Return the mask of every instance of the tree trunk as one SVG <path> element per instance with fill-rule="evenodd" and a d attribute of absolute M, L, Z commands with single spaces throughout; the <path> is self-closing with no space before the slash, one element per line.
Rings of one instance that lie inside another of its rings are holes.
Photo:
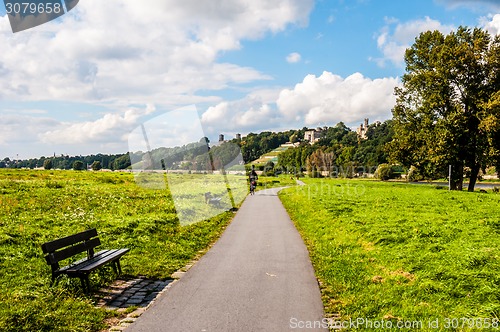
<path fill-rule="evenodd" d="M 473 192 L 474 190 L 475 185 L 477 181 L 478 175 L 480 169 L 480 165 L 479 164 L 475 164 L 471 169 L 471 173 L 468 189 L 469 192 Z"/>
<path fill-rule="evenodd" d="M 460 191 L 463 190 L 463 166 L 461 169 L 461 174 L 462 174 L 458 182 L 457 189 L 458 190 Z"/>
<path fill-rule="evenodd" d="M 460 190 L 460 192 L 463 188 L 463 164 L 454 164 L 456 165 L 452 165 L 451 183 L 450 190 Z"/>

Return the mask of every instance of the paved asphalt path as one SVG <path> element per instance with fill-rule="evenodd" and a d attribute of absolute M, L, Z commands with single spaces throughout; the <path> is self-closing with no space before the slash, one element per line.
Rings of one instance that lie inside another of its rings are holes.
<path fill-rule="evenodd" d="M 278 198 L 276 188 L 257 192 L 246 199 L 233 220 L 217 243 L 179 280 L 153 304 L 150 308 L 124 331 L 129 332 L 179 332 L 212 331 L 223 332 L 268 331 L 272 332 L 302 330 L 298 327 L 322 321 L 323 315 L 323 308 L 319 289 L 306 247 Z M 328 330 L 306 328 L 307 331 L 326 331 Z"/>

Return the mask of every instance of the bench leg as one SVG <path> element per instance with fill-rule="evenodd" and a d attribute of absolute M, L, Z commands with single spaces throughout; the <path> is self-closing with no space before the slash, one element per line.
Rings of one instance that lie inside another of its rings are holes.
<path fill-rule="evenodd" d="M 117 264 L 119 273 L 121 276 L 122 272 L 120 262 L 118 259 Z"/>
<path fill-rule="evenodd" d="M 118 275 L 118 272 L 117 261 L 113 261 L 111 265 L 112 265 L 113 270 L 116 275 Z"/>
<path fill-rule="evenodd" d="M 89 277 L 87 274 L 79 277 L 81 282 L 84 293 L 86 294 L 90 293 L 91 288 L 90 287 Z"/>
<path fill-rule="evenodd" d="M 115 272 L 117 275 L 121 275 L 122 273 L 121 267 L 119 259 L 113 262 L 113 268 Z"/>

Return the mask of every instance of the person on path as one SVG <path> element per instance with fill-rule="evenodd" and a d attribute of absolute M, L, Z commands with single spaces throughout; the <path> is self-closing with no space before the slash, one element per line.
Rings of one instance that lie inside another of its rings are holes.
<path fill-rule="evenodd" d="M 257 184 L 258 176 L 255 170 L 254 164 L 253 166 L 252 164 L 252 169 L 250 172 L 249 176 L 250 190 L 250 194 L 253 195 L 255 191 Z"/>

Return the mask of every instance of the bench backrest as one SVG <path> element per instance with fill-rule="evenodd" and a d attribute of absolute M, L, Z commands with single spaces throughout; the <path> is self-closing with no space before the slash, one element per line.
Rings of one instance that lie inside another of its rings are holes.
<path fill-rule="evenodd" d="M 87 252 L 87 255 L 90 259 L 94 254 L 94 248 L 100 245 L 100 241 L 97 235 L 97 229 L 90 229 L 83 232 L 62 238 L 42 244 L 42 250 L 46 255 L 45 257 L 48 264 L 55 268 L 59 268 L 58 263 L 63 260 L 74 256 L 83 252 Z"/>

